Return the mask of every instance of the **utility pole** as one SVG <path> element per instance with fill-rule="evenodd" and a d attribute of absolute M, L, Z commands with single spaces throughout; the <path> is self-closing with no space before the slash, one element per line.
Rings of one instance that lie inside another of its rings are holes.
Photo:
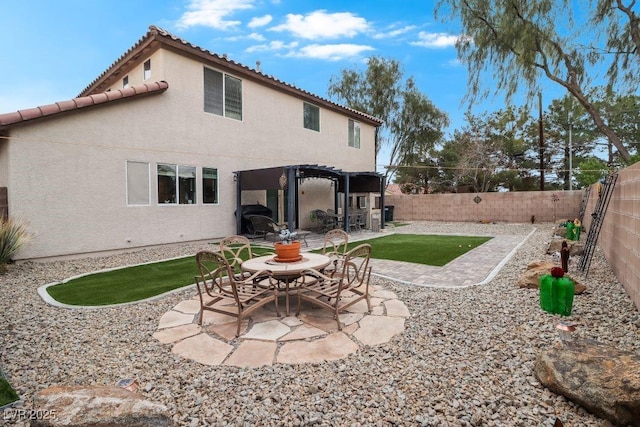
<path fill-rule="evenodd" d="M 572 125 L 570 113 L 569 114 L 569 118 L 570 116 L 569 123 L 569 189 L 571 192 L 572 188 L 572 154 L 573 156 L 572 149 Z"/>
<path fill-rule="evenodd" d="M 544 171 L 544 146 L 543 125 L 542 102 L 542 95 L 543 94 L 539 93 L 539 145 L 540 167 L 540 191 L 544 191 L 545 178 Z"/>

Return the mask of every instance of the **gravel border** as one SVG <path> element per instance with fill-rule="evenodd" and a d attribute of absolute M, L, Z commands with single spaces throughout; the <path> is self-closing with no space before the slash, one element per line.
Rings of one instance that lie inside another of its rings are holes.
<path fill-rule="evenodd" d="M 139 393 L 167 406 L 178 426 L 231 425 L 299 426 L 314 425 L 388 426 L 392 425 L 523 426 L 553 425 L 556 416 L 569 426 L 606 426 L 610 425 L 540 385 L 532 372 L 536 354 L 558 342 L 554 327 L 560 317 L 539 310 L 538 291 L 517 288 L 516 281 L 530 261 L 552 259 L 544 253 L 553 233 L 553 224 L 536 224 L 538 230 L 522 245 L 489 284 L 461 289 L 443 289 L 416 287 L 374 277 L 373 282 L 395 292 L 411 311 L 404 333 L 387 344 L 367 348 L 345 359 L 314 364 L 278 365 L 254 369 L 221 366 L 207 367 L 170 353 L 170 345 L 162 344 L 152 337 L 161 316 L 179 302 L 194 295 L 192 288 L 137 305 L 99 309 L 65 309 L 48 306 L 37 294 L 37 287 L 90 271 L 180 256 L 208 247 L 206 243 L 175 245 L 104 257 L 41 263 L 33 262 L 11 265 L 8 273 L 0 276 L 0 308 L 5 323 L 0 333 L 0 364 L 29 409 L 34 393 L 52 385 L 112 385 L 121 378 L 136 378 L 141 385 Z M 597 250 L 587 279 L 579 277 L 589 291 L 576 297 L 571 321 L 577 325 L 578 334 L 627 351 L 639 351 L 640 314 Z M 531 224 L 488 224 L 420 222 L 403 228 L 403 232 L 478 234 L 513 233 Z M 25 422 L 7 421 L 8 425 L 29 425 Z"/>

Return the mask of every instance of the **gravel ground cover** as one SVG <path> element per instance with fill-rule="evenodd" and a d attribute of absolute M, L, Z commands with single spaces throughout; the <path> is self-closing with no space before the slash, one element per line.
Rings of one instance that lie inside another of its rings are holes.
<path fill-rule="evenodd" d="M 0 309 L 3 321 L 0 330 L 0 364 L 24 402 L 23 408 L 31 409 L 33 393 L 53 385 L 112 385 L 120 378 L 136 378 L 141 385 L 139 393 L 168 407 L 178 426 L 311 426 L 552 426 L 557 416 L 568 426 L 606 426 L 611 425 L 541 386 L 532 372 L 536 354 L 558 342 L 554 327 L 560 317 L 541 311 L 537 291 L 517 288 L 516 281 L 531 260 L 552 260 L 544 253 L 553 231 L 553 224 L 536 224 L 537 230 L 489 284 L 463 289 L 444 289 L 416 287 L 374 277 L 373 282 L 395 292 L 411 311 L 404 333 L 387 344 L 368 348 L 346 359 L 315 364 L 285 365 L 248 369 L 221 366 L 207 367 L 171 354 L 169 345 L 162 344 L 152 337 L 161 315 L 196 291 L 188 289 L 154 301 L 124 307 L 96 309 L 60 309 L 46 305 L 35 291 L 39 286 L 85 272 L 189 254 L 208 246 L 204 243 L 175 245 L 104 257 L 50 262 L 28 262 L 10 266 L 9 273 L 0 276 Z M 578 335 L 638 353 L 640 345 L 640 315 L 600 253 L 596 251 L 588 278 L 581 278 L 589 292 L 576 297 L 570 321 L 577 324 Z M 534 227 L 530 224 L 487 224 L 419 222 L 402 228 L 402 232 L 494 235 L 498 233 L 519 234 Z M 28 425 L 27 421 L 2 421 L 8 425 Z"/>

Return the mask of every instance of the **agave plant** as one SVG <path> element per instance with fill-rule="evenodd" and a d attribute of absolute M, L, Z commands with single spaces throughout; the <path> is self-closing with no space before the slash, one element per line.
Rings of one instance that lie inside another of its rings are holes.
<path fill-rule="evenodd" d="M 8 218 L 5 219 L 0 217 L 0 272 L 4 272 L 7 268 L 6 265 L 10 262 L 13 255 L 24 245 L 30 240 L 30 235 L 27 230 L 25 225 L 18 221 Z"/>

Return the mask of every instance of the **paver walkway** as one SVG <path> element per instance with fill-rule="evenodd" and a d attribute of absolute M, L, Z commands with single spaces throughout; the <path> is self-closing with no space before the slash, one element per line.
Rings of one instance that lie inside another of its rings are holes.
<path fill-rule="evenodd" d="M 256 367 L 278 363 L 311 363 L 343 358 L 358 351 L 361 347 L 382 344 L 403 332 L 405 319 L 411 316 L 406 306 L 394 293 L 373 285 L 370 289 L 372 313 L 366 315 L 366 302 L 362 300 L 339 317 L 345 325 L 342 331 L 338 331 L 336 322 L 328 310 L 303 305 L 300 316 L 276 317 L 273 305 L 266 305 L 249 320 L 244 322 L 240 337 L 235 338 L 236 318 L 206 311 L 202 327 L 197 325 L 199 302 L 195 291 L 192 299 L 182 301 L 160 319 L 155 338 L 164 343 L 171 344 L 171 351 L 183 357 L 207 365 L 226 365 L 244 367 Z M 370 259 L 374 275 L 413 285 L 452 288 L 458 288 L 487 283 L 533 232 L 521 235 L 500 235 L 442 267 L 375 259 Z M 350 236 L 351 241 L 363 240 L 386 235 L 364 231 Z M 309 250 L 322 246 L 322 235 L 308 236 Z"/>

